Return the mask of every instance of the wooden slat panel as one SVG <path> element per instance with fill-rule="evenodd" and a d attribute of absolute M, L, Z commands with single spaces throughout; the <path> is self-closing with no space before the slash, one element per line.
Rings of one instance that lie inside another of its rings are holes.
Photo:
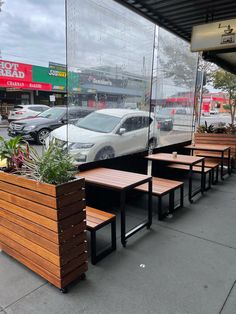
<path fill-rule="evenodd" d="M 79 267 L 83 265 L 87 260 L 87 254 L 86 252 L 82 252 L 82 254 L 77 257 L 73 259 L 64 266 L 61 269 L 61 276 L 64 277 L 71 272 L 75 270 Z"/>
<path fill-rule="evenodd" d="M 8 202 L 30 210 L 41 215 L 54 220 L 57 220 L 58 216 L 57 218 L 59 212 L 56 210 L 50 207 L 45 206 L 25 199 L 19 196 L 14 195 L 0 190 L 0 199 L 4 200 Z"/>
<path fill-rule="evenodd" d="M 0 217 L 2 217 L 11 221 L 45 238 L 50 240 L 55 243 L 58 243 L 63 241 L 63 236 L 61 236 L 56 233 L 33 222 L 18 215 L 12 213 L 1 208 L 0 209 Z M 59 242 L 59 237 L 61 238 Z"/>
<path fill-rule="evenodd" d="M 58 210 L 69 205 L 79 201 L 85 198 L 85 190 L 79 190 L 75 192 L 72 192 L 74 193 L 64 195 L 56 199 L 57 203 L 57 207 L 56 207 Z"/>
<path fill-rule="evenodd" d="M 26 229 L 17 224 L 14 223 L 8 220 L 3 218 L 0 215 L 0 225 L 3 227 L 5 227 L 10 230 L 27 239 L 28 239 L 38 245 L 57 255 L 61 254 L 60 253 L 59 245 L 54 243 L 43 237 L 38 235 L 37 234 Z"/>
<path fill-rule="evenodd" d="M 108 220 L 115 217 L 115 215 L 107 212 L 103 211 L 87 206 L 86 207 L 86 211 L 87 215 L 93 215 L 91 216 L 96 217 L 102 220 Z"/>
<path fill-rule="evenodd" d="M 70 193 L 73 191 L 77 191 L 80 190 L 85 187 L 85 182 L 84 178 L 77 178 L 76 180 L 65 184 L 59 185 L 55 187 L 56 191 L 56 195 L 58 196 Z"/>
<path fill-rule="evenodd" d="M 58 214 L 58 220 L 59 220 L 63 219 L 80 212 L 81 211 L 83 211 L 86 207 L 86 203 L 85 199 L 78 201 L 60 209 L 61 210 L 57 210 Z"/>
<path fill-rule="evenodd" d="M 78 178 L 73 181 L 63 184 L 57 186 L 50 184 L 40 182 L 26 178 L 23 176 L 11 174 L 3 172 L 1 172 L 0 179 L 4 182 L 19 186 L 24 188 L 42 193 L 50 196 L 54 196 L 54 197 L 70 193 L 73 191 L 77 191 L 84 187 L 85 183 L 83 178 Z"/>
<path fill-rule="evenodd" d="M 61 282 L 61 286 L 62 288 L 67 286 L 67 285 L 75 280 L 88 270 L 88 263 L 86 262 L 80 266 L 70 273 L 66 275 L 66 276 L 62 278 Z"/>
<path fill-rule="evenodd" d="M 0 225 L 0 233 L 1 237 L 7 237 L 18 243 L 33 252 L 57 266 L 60 266 L 60 260 L 58 256 L 58 255 L 52 253 L 40 246 L 23 237 Z"/>
<path fill-rule="evenodd" d="M 37 181 L 28 179 L 23 176 L 11 174 L 3 172 L 1 172 L 0 176 L 0 180 L 6 182 L 6 183 L 10 183 L 14 185 L 35 191 L 42 192 L 40 193 L 46 194 L 52 196 L 56 196 L 56 186 L 50 184 L 38 182 Z"/>
<path fill-rule="evenodd" d="M 101 186 L 117 189 L 117 190 L 129 188 L 131 186 L 140 182 L 140 184 L 145 182 L 142 182 L 151 178 L 151 176 L 141 174 L 118 170 L 105 168 L 98 168 L 90 170 L 89 170 L 78 173 L 80 177 L 84 177 L 87 184 L 88 183 L 97 184 Z"/>
<path fill-rule="evenodd" d="M 54 285 L 59 288 L 62 288 L 60 278 L 59 278 L 55 276 L 51 273 L 47 271 L 47 268 L 42 267 L 37 264 L 36 264 L 30 260 L 25 256 L 20 253 L 19 253 L 10 247 L 9 247 L 5 244 L 0 242 L 0 246 L 6 253 L 14 258 L 26 266 L 34 272 L 38 274 L 42 277 L 50 282 Z"/>
<path fill-rule="evenodd" d="M 59 245 L 60 249 L 60 254 L 65 254 L 63 253 L 69 251 L 73 248 L 78 247 L 78 246 L 86 241 L 87 241 L 87 235 L 85 230 L 78 234 L 77 234 L 72 238 L 71 238 L 64 243 Z M 87 251 L 87 248 L 86 249 Z"/>
<path fill-rule="evenodd" d="M 38 222 L 36 223 L 55 232 L 58 232 L 58 223 L 55 221 L 35 213 L 30 211 L 26 209 L 0 199 L 0 208 L 2 208 L 12 213 L 27 219 L 31 221 Z"/>
<path fill-rule="evenodd" d="M 21 196 L 21 197 L 35 202 L 41 204 L 54 208 L 57 208 L 57 205 L 56 198 L 43 194 L 24 188 L 18 187 L 18 186 L 1 181 L 0 190 L 10 193 L 14 195 Z"/>
<path fill-rule="evenodd" d="M 61 266 L 63 266 L 70 262 L 73 259 L 77 257 L 84 252 L 87 251 L 87 242 L 84 242 L 82 243 L 76 247 L 75 247 L 68 251 L 64 252 L 61 256 Z"/>
<path fill-rule="evenodd" d="M 79 234 L 85 230 L 86 230 L 86 221 L 83 221 L 71 228 L 65 229 L 62 233 L 58 235 L 60 243 L 62 243 L 66 241 L 68 241 L 72 238 L 77 236 Z"/>
<path fill-rule="evenodd" d="M 44 268 L 49 272 L 56 276 L 60 277 L 60 267 L 54 264 L 40 256 L 26 247 L 6 236 L 1 234 L 1 243 L 6 245 L 20 254 L 25 257 L 30 261 Z"/>
<path fill-rule="evenodd" d="M 189 171 L 190 169 L 190 167 L 186 165 L 175 164 L 171 164 L 166 167 L 172 168 L 184 170 Z M 193 166 L 192 168 L 194 172 L 201 173 L 201 168 L 198 166 Z M 204 173 L 208 173 L 211 169 L 211 168 L 204 167 Z"/>
<path fill-rule="evenodd" d="M 86 210 L 82 211 L 77 214 L 71 216 L 62 220 L 58 223 L 60 233 L 61 232 L 65 230 L 65 229 L 73 227 L 73 226 L 78 224 L 84 220 L 86 219 Z"/>

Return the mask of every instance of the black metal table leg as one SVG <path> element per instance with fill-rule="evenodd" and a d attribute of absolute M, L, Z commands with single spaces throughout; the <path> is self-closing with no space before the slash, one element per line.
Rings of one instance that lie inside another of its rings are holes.
<path fill-rule="evenodd" d="M 151 228 L 150 227 L 152 223 L 152 181 L 151 179 L 148 183 L 148 190 L 149 188 L 148 193 L 148 221 L 147 228 Z"/>
<path fill-rule="evenodd" d="M 229 147 L 228 152 L 228 173 L 230 176 L 231 172 L 231 150 Z"/>
<path fill-rule="evenodd" d="M 180 207 L 183 207 L 184 205 L 184 186 L 183 184 L 180 188 Z"/>
<path fill-rule="evenodd" d="M 201 173 L 201 193 L 203 194 L 206 188 L 206 176 L 204 171 L 205 169 L 205 161 L 203 158 L 202 162 Z"/>
<path fill-rule="evenodd" d="M 170 192 L 169 195 L 169 213 L 173 213 L 174 211 L 174 190 Z"/>
<path fill-rule="evenodd" d="M 97 231 L 93 230 L 91 232 L 91 261 L 93 265 L 95 265 L 97 260 L 96 259 L 97 254 L 96 251 L 96 232 Z"/>
<path fill-rule="evenodd" d="M 188 198 L 189 196 L 189 202 L 191 203 L 193 202 L 192 197 L 192 173 L 193 175 L 192 165 L 190 165 L 189 174 L 189 193 Z"/>
<path fill-rule="evenodd" d="M 221 152 L 221 180 L 224 180 L 224 152 Z"/>
<path fill-rule="evenodd" d="M 121 222 L 121 242 L 124 248 L 125 246 L 126 248 L 126 222 L 125 205 L 125 200 L 126 196 L 125 191 L 121 191 L 120 202 L 120 206 Z"/>

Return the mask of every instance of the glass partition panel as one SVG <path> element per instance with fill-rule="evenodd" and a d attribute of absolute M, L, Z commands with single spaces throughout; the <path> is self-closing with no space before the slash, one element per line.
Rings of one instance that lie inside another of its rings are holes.
<path fill-rule="evenodd" d="M 115 2 L 106 0 L 67 0 L 67 42 L 68 88 L 68 119 L 72 111 L 79 112 L 77 119 L 65 129 L 64 140 L 68 140 L 69 151 L 74 157 L 77 163 L 90 162 L 145 150 L 151 139 L 157 141 L 158 131 L 156 121 L 150 114 L 150 100 L 153 52 L 155 25 Z M 155 128 L 151 127 L 155 124 Z M 62 137 L 61 133 L 58 137 Z"/>
<path fill-rule="evenodd" d="M 190 52 L 189 44 L 172 34 L 161 28 L 158 28 L 158 32 L 157 51 L 155 60 L 152 97 L 152 109 L 155 114 L 158 125 L 160 129 L 160 141 L 159 146 L 164 146 L 180 142 L 191 139 L 192 125 L 193 118 L 194 98 L 195 82 L 197 63 L 197 55 Z"/>

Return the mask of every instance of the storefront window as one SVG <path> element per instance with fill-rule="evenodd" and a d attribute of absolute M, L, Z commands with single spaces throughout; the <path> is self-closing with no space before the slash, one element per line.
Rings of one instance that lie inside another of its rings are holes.
<path fill-rule="evenodd" d="M 68 135 L 69 147 L 77 162 L 88 162 L 145 150 L 148 146 L 150 138 L 150 128 L 155 122 L 150 116 L 150 100 L 153 54 L 155 25 L 124 7 L 114 1 L 100 0 L 96 1 L 90 0 L 67 0 L 67 53 L 68 75 L 68 99 L 69 107 L 78 106 L 90 108 L 93 112 L 72 127 L 68 127 Z M 151 128 L 151 135 L 157 140 L 158 130 Z"/>

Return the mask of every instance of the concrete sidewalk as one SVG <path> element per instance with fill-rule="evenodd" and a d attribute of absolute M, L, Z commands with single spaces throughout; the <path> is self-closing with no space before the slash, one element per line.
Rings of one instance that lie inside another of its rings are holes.
<path fill-rule="evenodd" d="M 144 230 L 128 240 L 127 248 L 121 247 L 119 237 L 117 250 L 93 267 L 89 262 L 89 269 L 86 280 L 75 284 L 70 290 L 68 294 L 63 295 L 55 288 L 14 260 L 3 253 L 0 254 L 0 313 L 29 314 L 77 313 L 97 314 L 144 314 L 148 313 L 165 314 L 236 314 L 236 289 L 235 285 L 236 275 L 236 177 L 234 173 L 231 177 L 220 183 L 191 205 L 186 201 L 186 207 L 176 212 L 172 219 L 167 219 L 163 222 L 158 222 L 155 215 L 151 230 Z M 138 200 L 129 201 L 128 224 L 134 224 L 143 219 L 142 201 Z"/>

